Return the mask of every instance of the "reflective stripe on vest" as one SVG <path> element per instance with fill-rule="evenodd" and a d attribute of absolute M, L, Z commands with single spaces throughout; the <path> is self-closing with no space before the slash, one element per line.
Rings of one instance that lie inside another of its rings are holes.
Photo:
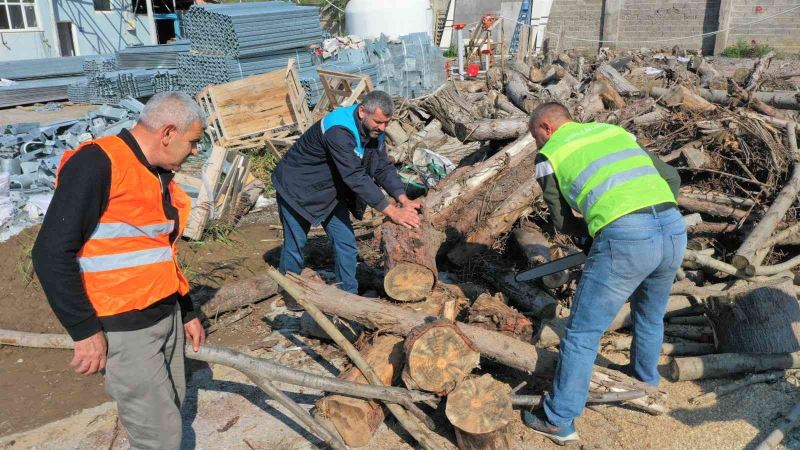
<path fill-rule="evenodd" d="M 99 223 L 97 227 L 90 237 L 90 239 L 108 239 L 124 237 L 149 237 L 154 238 L 164 234 L 168 235 L 173 232 L 175 224 L 173 220 L 167 222 L 143 226 L 137 226 L 122 222 L 114 223 Z"/>
<path fill-rule="evenodd" d="M 561 126 L 539 152 L 548 159 L 558 183 L 562 195 L 572 207 L 580 212 L 586 220 L 590 233 L 593 237 L 598 231 L 621 216 L 645 207 L 668 202 L 675 203 L 675 199 L 665 180 L 661 177 L 647 153 L 639 147 L 634 137 L 621 127 L 600 123 L 583 124 L 571 122 Z"/>
<path fill-rule="evenodd" d="M 156 248 L 131 252 L 110 255 L 87 257 L 79 257 L 78 262 L 82 273 L 90 273 L 101 272 L 147 265 L 165 262 L 173 262 L 172 247 L 159 247 Z"/>

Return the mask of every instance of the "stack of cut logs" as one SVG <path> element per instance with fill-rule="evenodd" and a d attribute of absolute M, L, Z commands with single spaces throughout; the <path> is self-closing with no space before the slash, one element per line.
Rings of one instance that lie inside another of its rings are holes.
<path fill-rule="evenodd" d="M 601 55 L 592 60 L 568 51 L 524 64 L 518 60 L 494 68 L 482 80 L 450 81 L 427 98 L 399 102 L 397 118 L 387 129 L 391 156 L 400 164 L 412 163 L 422 149 L 440 153 L 458 166 L 423 197 L 423 226 L 412 231 L 385 221 L 375 233 L 383 258 L 359 264 L 359 280 L 363 289 L 376 289 L 388 300 L 345 294 L 313 277 L 289 275 L 282 280 L 300 289 L 304 298 L 329 316 L 346 337 L 354 342 L 363 332 L 380 331 L 369 339 L 360 338 L 361 352 L 385 385 L 396 383 L 447 397 L 446 417 L 455 428 L 459 448 L 509 448 L 507 432 L 511 405 L 534 404 L 478 368 L 479 357 L 547 379 L 551 377 L 580 270 L 562 271 L 533 283 L 515 282 L 514 273 L 578 251 L 573 241 L 554 230 L 538 197 L 541 192 L 534 176 L 537 147 L 527 130 L 528 114 L 541 102 L 555 100 L 564 103 L 578 120 L 616 123 L 636 135 L 641 145 L 680 170 L 684 182 L 678 200 L 689 229 L 689 245 L 666 311 L 664 355 L 671 358 L 672 378 L 677 381 L 800 367 L 800 308 L 797 300 L 796 269 L 800 264 L 800 210 L 795 203 L 800 186 L 800 154 L 797 147 L 798 95 L 783 91 L 792 80 L 769 68 L 773 55 L 767 55 L 744 69 L 719 66 L 717 61 L 675 50 Z M 317 411 L 349 446 L 365 446 L 384 418 L 384 410 L 376 401 L 331 394 L 318 401 Z M 277 284 L 266 275 L 221 288 L 203 308 L 206 315 L 218 315 L 277 293 Z M 644 397 L 626 400 L 629 405 L 651 413 L 664 412 L 663 393 L 612 371 L 596 368 L 591 382 L 594 393 L 639 391 Z M 631 307 L 628 303 L 610 326 L 602 347 L 611 351 L 630 350 Z M 327 337 L 306 314 L 300 331 L 312 337 Z M 340 379 L 366 383 L 361 371 L 354 367 L 342 373 Z M 776 379 L 772 373 L 740 385 Z"/>

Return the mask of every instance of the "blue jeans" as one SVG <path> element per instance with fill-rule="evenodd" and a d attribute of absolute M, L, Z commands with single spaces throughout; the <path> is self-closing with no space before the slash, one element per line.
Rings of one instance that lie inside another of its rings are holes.
<path fill-rule="evenodd" d="M 560 356 L 552 390 L 544 399 L 544 408 L 550 422 L 557 426 L 567 426 L 580 415 L 587 399 L 592 370 L 601 338 L 625 302 L 630 298 L 633 327 L 633 340 L 631 348 L 631 367 L 636 377 L 648 384 L 658 385 L 660 379 L 657 369 L 663 337 L 663 319 L 674 277 L 681 263 L 687 243 L 686 228 L 682 217 L 676 207 L 658 213 L 654 207 L 649 213 L 631 213 L 607 225 L 595 239 L 585 264 L 582 277 L 577 289 L 560 347 Z"/>
<path fill-rule="evenodd" d="M 357 248 L 355 235 L 350 219 L 350 213 L 345 205 L 339 203 L 327 219 L 322 222 L 322 226 L 333 243 L 335 267 L 335 274 L 341 289 L 353 293 L 358 294 L 358 286 L 356 278 L 357 254 Z M 277 201 L 283 230 L 284 240 L 280 256 L 279 272 L 283 273 L 290 272 L 299 274 L 304 266 L 304 255 L 303 251 L 311 224 L 293 209 L 278 194 Z"/>

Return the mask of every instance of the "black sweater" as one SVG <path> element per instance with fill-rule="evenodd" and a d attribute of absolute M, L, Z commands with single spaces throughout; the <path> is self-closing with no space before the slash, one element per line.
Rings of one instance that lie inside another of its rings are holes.
<path fill-rule="evenodd" d="M 32 251 L 34 267 L 49 302 L 58 319 L 75 341 L 87 338 L 99 331 L 129 331 L 145 328 L 157 322 L 172 312 L 177 302 L 181 305 L 184 323 L 195 317 L 189 296 L 180 296 L 177 292 L 155 303 L 147 308 L 99 318 L 89 300 L 82 281 L 76 255 L 93 232 L 108 203 L 111 184 L 111 161 L 99 146 L 92 144 L 75 154 L 63 167 L 59 175 L 59 182 Z M 151 166 L 147 161 L 138 144 L 129 131 L 123 130 L 119 135 L 136 155 L 138 160 L 162 180 L 163 191 L 162 204 L 169 219 L 175 221 L 176 225 L 170 237 L 170 243 L 179 237 L 179 217 L 177 209 L 172 206 L 168 186 L 174 175 L 172 172 Z"/>

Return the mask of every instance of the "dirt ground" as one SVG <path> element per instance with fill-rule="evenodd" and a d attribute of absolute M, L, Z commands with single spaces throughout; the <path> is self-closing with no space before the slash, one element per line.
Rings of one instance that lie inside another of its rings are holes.
<path fill-rule="evenodd" d="M 118 423 L 115 407 L 105 392 L 101 376 L 85 377 L 74 373 L 67 365 L 71 351 L 2 347 L 0 357 L 0 449 L 127 449 L 125 431 Z M 661 387 L 668 393 L 670 414 L 654 417 L 619 405 L 592 405 L 577 422 L 582 449 L 726 449 L 752 448 L 761 441 L 800 397 L 800 390 L 786 381 L 749 387 L 702 408 L 689 404 L 689 399 L 731 380 L 671 383 L 665 379 Z M 310 449 L 320 442 L 301 428 L 288 412 L 255 388 L 245 377 L 232 369 L 193 362 L 189 364 L 189 391 L 184 409 L 184 449 Z M 300 369 L 334 377 L 346 365 L 346 359 L 333 345 L 297 335 L 299 315 L 285 310 L 279 297 L 257 304 L 252 313 L 232 326 L 209 335 L 209 343 L 228 347 Z M 214 287 L 233 279 L 264 271 L 264 259 L 276 264 L 279 235 L 273 224 L 249 223 L 224 240 L 181 244 L 182 261 L 194 284 Z M 36 230 L 32 229 L 0 245 L 0 280 L 6 291 L 0 298 L 0 327 L 37 332 L 62 332 L 35 279 L 30 277 L 28 255 Z M 404 449 L 415 448 L 393 419 L 387 419 L 366 449 Z M 549 449 L 558 447 L 527 429 L 516 415 L 510 429 L 518 449 Z M 325 269 L 330 261 L 325 237 L 313 238 L 308 254 L 310 267 Z M 278 386 L 309 410 L 321 392 L 285 385 Z M 482 369 L 515 386 L 527 378 L 486 362 Z M 359 241 L 362 255 L 374 250 L 370 232 Z M 784 443 L 785 448 L 800 449 L 800 433 L 794 432 Z M 603 353 L 601 359 L 624 363 L 626 353 Z M 279 342 L 273 348 L 253 350 L 249 347 L 266 340 Z M 541 393 L 533 382 L 519 393 Z M 439 410 L 434 416 L 441 425 L 446 423 Z M 442 434 L 452 440 L 452 433 L 445 429 Z"/>

